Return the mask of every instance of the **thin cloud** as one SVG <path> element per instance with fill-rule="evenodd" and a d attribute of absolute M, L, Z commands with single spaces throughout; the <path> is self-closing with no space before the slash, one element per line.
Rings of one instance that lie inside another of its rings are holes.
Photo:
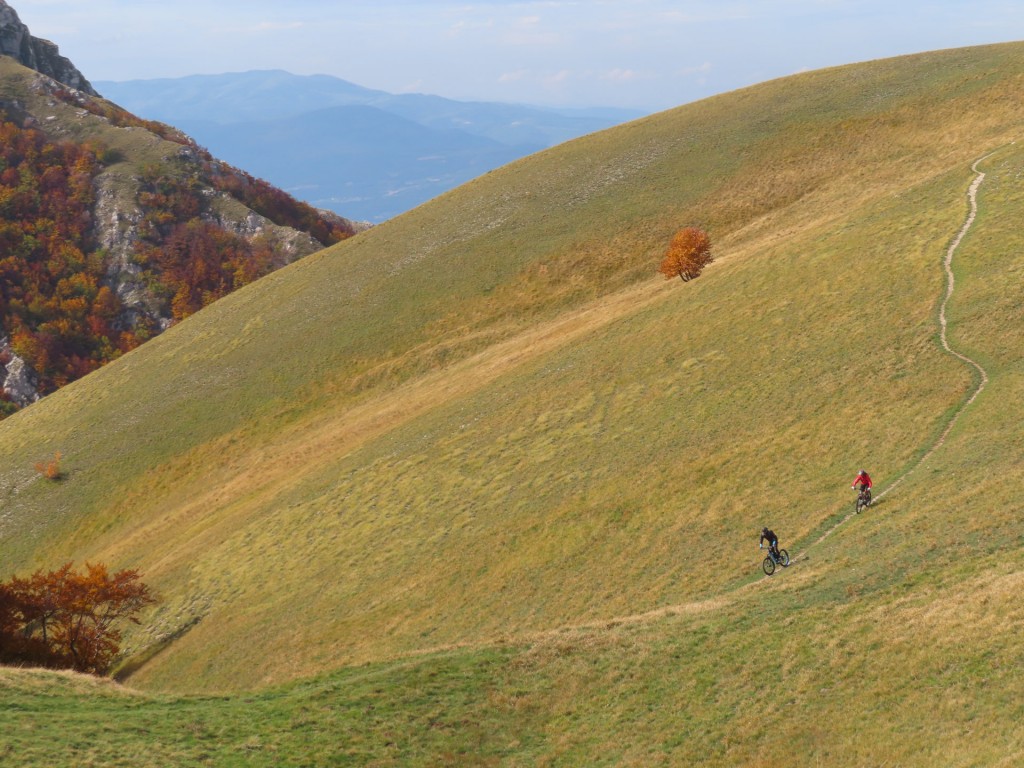
<path fill-rule="evenodd" d="M 300 21 L 286 22 L 277 22 L 265 21 L 249 28 L 251 31 L 262 32 L 269 32 L 291 30 L 304 28 L 306 24 Z"/>
<path fill-rule="evenodd" d="M 632 69 L 626 69 L 616 68 L 604 73 L 600 75 L 601 79 L 616 83 L 625 83 L 634 82 L 647 76 L 642 73 Z"/>
<path fill-rule="evenodd" d="M 680 76 L 686 76 L 696 74 L 706 74 L 712 72 L 712 64 L 707 61 L 699 65 L 676 70 L 676 74 Z"/>
<path fill-rule="evenodd" d="M 498 83 L 510 83 L 519 82 L 525 79 L 529 73 L 528 70 L 522 69 L 515 71 L 502 73 L 498 78 Z"/>
<path fill-rule="evenodd" d="M 485 19 L 476 21 L 465 19 L 461 19 L 448 27 L 447 35 L 451 38 L 461 37 L 467 33 L 476 33 L 482 30 L 487 30 L 495 28 L 495 23 L 493 19 Z"/>
<path fill-rule="evenodd" d="M 544 84 L 549 87 L 562 85 L 572 77 L 572 72 L 566 68 L 556 73 L 545 77 L 543 80 Z"/>
<path fill-rule="evenodd" d="M 549 18 L 531 14 L 523 16 L 516 16 L 506 19 L 504 23 L 498 25 L 503 31 L 502 41 L 508 45 L 519 47 L 548 47 L 562 44 L 565 38 L 562 33 L 564 25 L 557 20 L 553 21 Z"/>

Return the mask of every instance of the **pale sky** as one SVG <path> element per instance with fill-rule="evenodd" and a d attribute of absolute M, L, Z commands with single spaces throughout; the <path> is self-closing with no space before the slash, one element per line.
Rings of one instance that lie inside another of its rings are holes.
<path fill-rule="evenodd" d="M 1024 1 L 1012 0 L 541 0 L 278 0 L 7 0 L 36 36 L 54 40 L 89 80 L 122 80 L 280 68 L 296 74 L 327 74 L 394 93 L 423 92 L 464 100 L 484 100 L 559 106 L 619 106 L 654 111 L 800 71 L 921 51 L 1024 39 Z"/>

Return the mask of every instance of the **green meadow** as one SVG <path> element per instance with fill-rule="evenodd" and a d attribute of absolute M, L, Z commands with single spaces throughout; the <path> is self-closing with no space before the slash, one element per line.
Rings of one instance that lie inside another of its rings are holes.
<path fill-rule="evenodd" d="M 807 73 L 706 100 L 569 143 L 493 172 L 418 209 L 262 279 L 0 425 L 0 559 L 7 575 L 75 560 L 138 568 L 163 599 L 128 636 L 117 683 L 31 671 L 0 672 L 0 752 L 28 765 L 766 765 L 1014 765 L 1024 759 L 1022 566 L 1024 327 L 1019 288 L 1024 269 L 1024 150 L 1015 142 L 1023 125 L 1024 44 L 934 53 Z M 938 310 L 947 285 L 942 258 L 967 217 L 972 162 L 988 154 L 976 220 L 954 256 L 955 291 L 948 308 L 950 344 L 985 367 L 990 382 L 967 409 L 977 374 L 939 346 Z M 655 271 L 673 231 L 693 223 L 709 230 L 718 258 L 696 282 L 664 281 Z M 760 526 L 771 525 L 796 562 L 770 579 L 760 574 Z M 886 495 L 856 518 L 849 482 L 863 466 Z M 56 484 L 39 477 L 32 465 L 60 450 L 66 477 Z"/>

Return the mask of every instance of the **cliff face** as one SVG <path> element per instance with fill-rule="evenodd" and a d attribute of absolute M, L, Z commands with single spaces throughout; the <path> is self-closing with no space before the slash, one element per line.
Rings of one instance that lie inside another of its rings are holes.
<path fill-rule="evenodd" d="M 10 56 L 26 67 L 46 75 L 63 84 L 92 95 L 98 95 L 88 81 L 66 57 L 61 56 L 57 45 L 47 40 L 33 37 L 26 26 L 21 22 L 15 10 L 4 1 L 0 0 L 0 54 Z"/>
<path fill-rule="evenodd" d="M 0 298 L 0 418 L 110 361 L 220 297 L 274 270 L 353 234 L 358 228 L 346 219 L 314 209 L 266 183 L 217 160 L 175 128 L 139 118 L 96 95 L 81 73 L 49 43 L 32 37 L 9 5 L 0 2 L 0 156 L 0 265 L 5 283 Z"/>

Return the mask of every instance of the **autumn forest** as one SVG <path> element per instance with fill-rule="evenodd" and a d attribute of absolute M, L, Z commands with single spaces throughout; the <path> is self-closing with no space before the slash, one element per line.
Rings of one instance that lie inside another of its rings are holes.
<path fill-rule="evenodd" d="M 0 109 L 0 332 L 8 337 L 1 363 L 9 363 L 12 353 L 25 360 L 38 377 L 40 393 L 47 394 L 133 349 L 160 330 L 145 313 L 127 312 L 109 276 L 109 260 L 96 241 L 93 222 L 98 174 L 121 157 L 99 145 L 52 140 L 38 128 L 22 124 Z M 219 226 L 211 210 L 210 188 L 231 196 L 273 222 L 304 231 L 326 246 L 351 235 L 352 231 L 321 216 L 320 212 L 262 181 L 221 163 L 164 125 L 164 137 L 187 145 L 201 158 L 200 171 L 185 172 L 159 164 L 146 165 L 138 177 L 141 220 L 132 258 L 148 289 L 165 308 L 164 314 L 174 322 L 283 265 L 279 245 L 268 235 L 247 238 Z M 139 119 L 105 104 L 102 116 L 114 122 Z M 0 394 L 0 414 L 8 415 L 18 408 L 6 394 Z M 98 102 L 88 101 L 89 111 L 99 111 Z"/>

